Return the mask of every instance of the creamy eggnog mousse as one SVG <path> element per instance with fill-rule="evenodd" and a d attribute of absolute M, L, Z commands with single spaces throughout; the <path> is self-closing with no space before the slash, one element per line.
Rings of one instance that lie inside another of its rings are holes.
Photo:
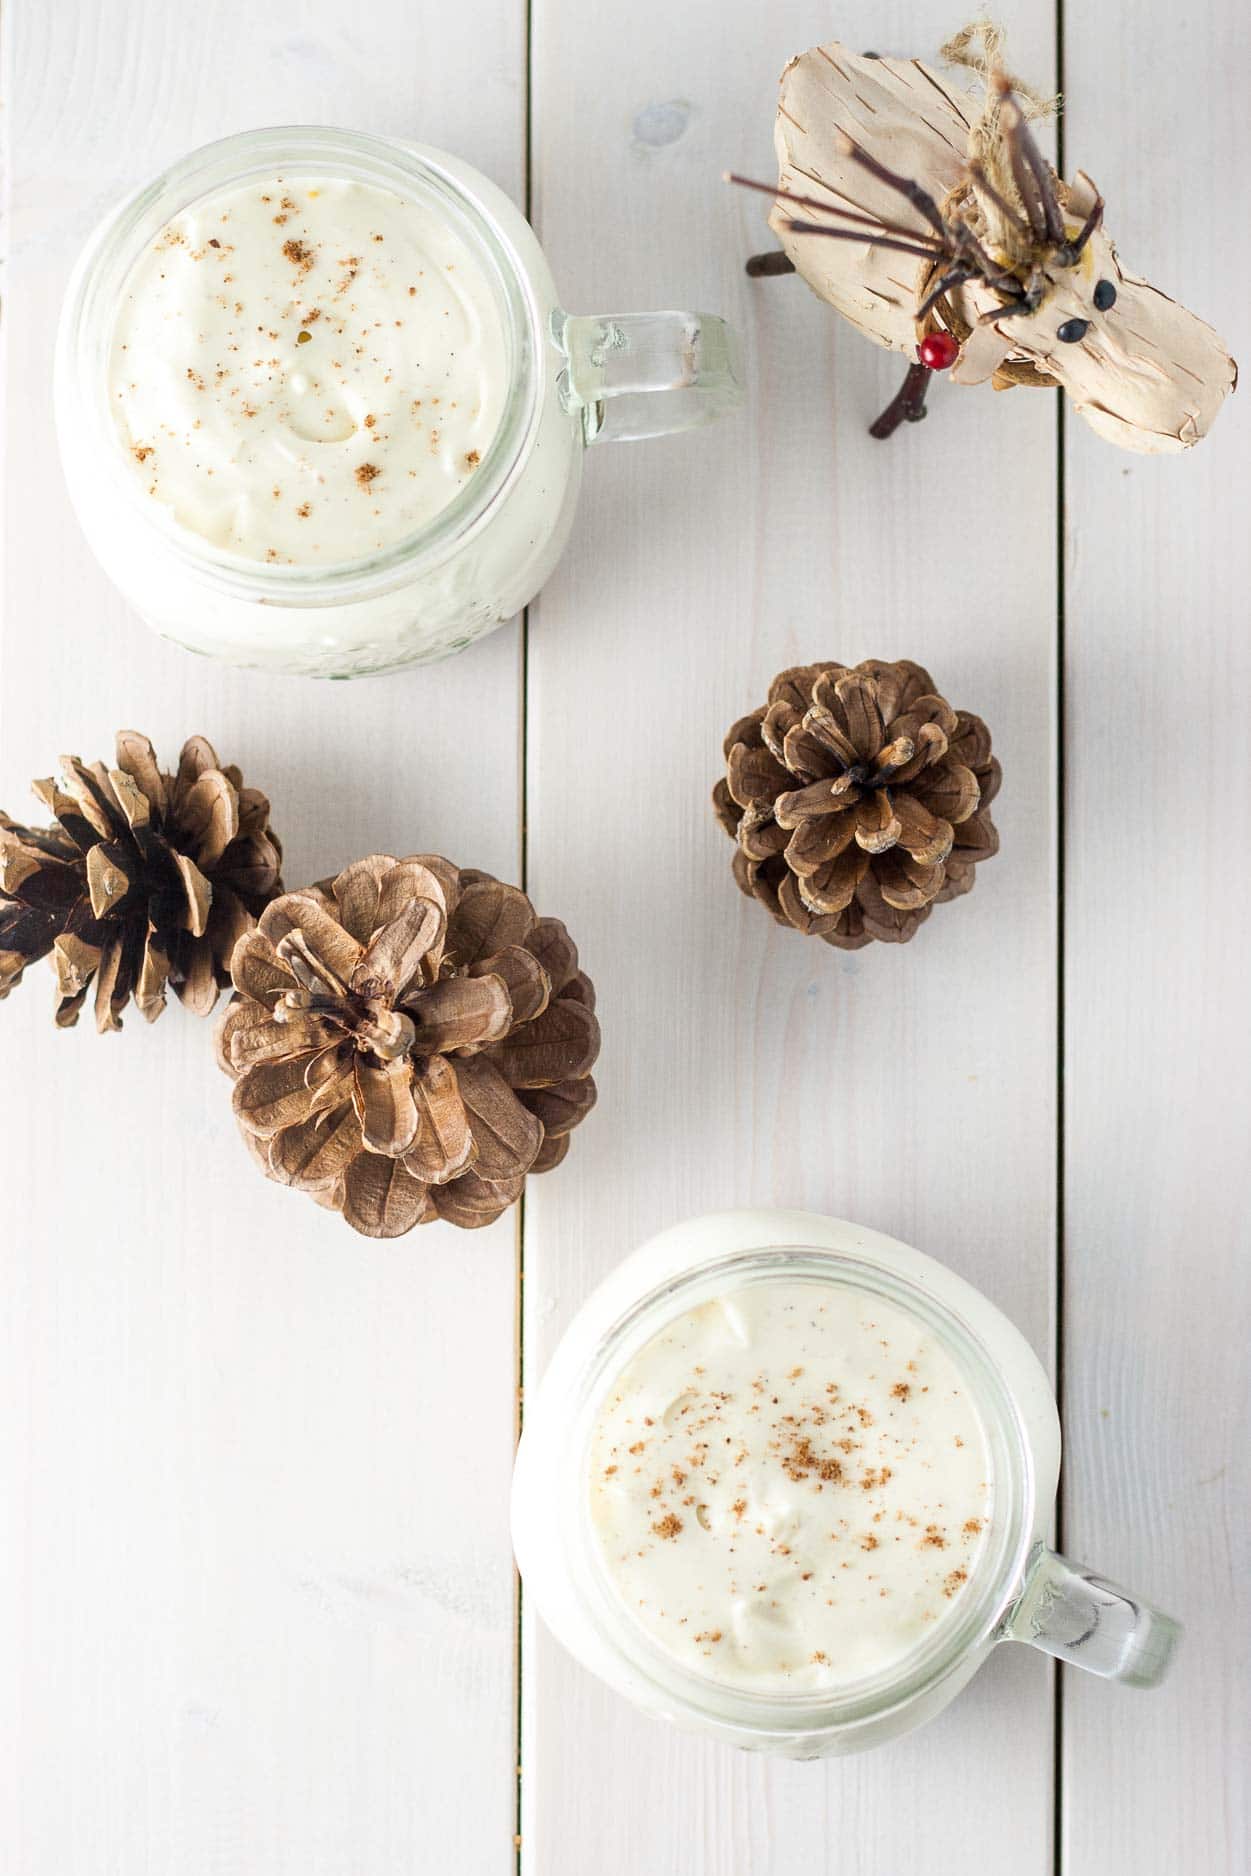
<path fill-rule="evenodd" d="M 587 444 L 694 428 L 741 403 L 735 336 L 720 318 L 691 312 L 574 315 L 565 311 L 535 233 L 509 196 L 457 155 L 348 129 L 295 125 L 241 132 L 193 151 L 114 207 L 87 241 L 69 283 L 58 329 L 53 406 L 68 489 L 90 547 L 127 600 L 156 631 L 198 653 L 245 667 L 338 679 L 448 657 L 515 616 L 546 582 L 570 534 Z"/>
<path fill-rule="evenodd" d="M 591 1442 L 589 1482 L 591 1518 L 602 1566 L 620 1600 L 655 1643 L 683 1665 L 731 1686 L 768 1693 L 833 1689 L 896 1666 L 953 1614 L 975 1569 L 992 1513 L 993 1485 L 987 1439 L 962 1371 L 929 1327 L 882 1296 L 843 1285 L 777 1277 L 737 1288 L 686 1312 L 661 1329 L 631 1358 L 605 1394 Z"/>
<path fill-rule="evenodd" d="M 509 388 L 508 345 L 491 281 L 448 217 L 380 186 L 326 175 L 280 175 L 218 189 L 169 221 L 134 264 L 118 307 L 110 358 L 109 401 L 131 470 L 147 497 L 190 533 L 249 560 L 296 567 L 333 565 L 392 547 L 432 520 L 478 470 L 500 423 Z"/>

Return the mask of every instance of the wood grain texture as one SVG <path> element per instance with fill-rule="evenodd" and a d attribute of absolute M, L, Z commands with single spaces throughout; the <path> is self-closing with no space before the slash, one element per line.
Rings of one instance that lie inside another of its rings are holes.
<path fill-rule="evenodd" d="M 1044 1353 L 1052 1341 L 1055 1155 L 1055 407 L 1050 397 L 936 389 L 932 420 L 880 446 L 864 430 L 894 388 L 899 364 L 843 326 L 795 280 L 746 281 L 742 262 L 769 240 L 760 203 L 719 185 L 723 168 L 769 176 L 776 77 L 787 57 L 834 32 L 874 50 L 932 54 L 955 22 L 945 7 L 800 4 L 677 9 L 642 0 L 608 54 L 594 15 L 569 0 L 535 0 L 533 56 L 535 217 L 574 311 L 685 304 L 726 311 L 747 334 L 751 408 L 715 433 L 593 454 L 573 548 L 531 615 L 528 735 L 529 884 L 536 903 L 561 907 L 599 987 L 605 1034 L 600 1106 L 560 1173 L 534 1187 L 526 1212 L 526 1371 L 536 1379 L 561 1328 L 597 1278 L 654 1228 L 706 1209 L 773 1202 L 825 1210 L 892 1231 L 948 1260 L 1002 1303 Z M 1051 1869 L 1052 1729 L 1049 1667 L 1022 1652 L 998 1655 L 945 1722 L 878 1755 L 836 1764 L 788 1766 L 733 1755 L 645 1721 L 574 1666 L 530 1619 L 524 1629 L 523 1867 L 533 1876 L 794 1876 L 799 1870 L 853 1876 L 965 1876 L 970 1866 L 1037 1876 Z M 707 808 L 724 732 L 786 664 L 821 656 L 917 656 L 955 703 L 985 715 L 1004 763 L 1002 850 L 967 900 L 939 909 L 912 945 L 845 955 L 777 929 L 733 887 L 729 845 Z M 1045 86 L 1051 76 L 1051 11 L 1009 7 L 1013 60 Z M 585 101 L 594 82 L 596 135 L 588 139 Z"/>
<path fill-rule="evenodd" d="M 390 1247 L 365 1243 L 313 1205 L 256 1178 L 236 1137 L 207 1032 L 174 1006 L 151 1032 L 131 1013 L 123 1036 L 55 1035 L 43 968 L 3 1007 L 3 1400 L 5 1567 L 0 1698 L 12 1735 L 0 1864 L 25 1876 L 396 1876 L 422 1868 L 495 1876 L 514 1865 L 514 1636 L 506 1503 L 514 1414 L 514 1224 L 470 1236 L 434 1226 Z M 524 8 L 515 0 L 451 10 L 433 0 L 257 5 L 124 0 L 82 6 L 14 0 L 4 9 L 9 253 L 3 322 L 8 372 L 0 799 L 15 814 L 63 749 L 107 755 L 117 726 L 142 727 L 171 758 L 184 734 L 202 729 L 272 797 L 294 885 L 370 850 L 438 849 L 511 878 L 519 874 L 519 633 L 508 628 L 452 665 L 383 680 L 327 686 L 220 670 L 152 638 L 95 568 L 66 503 L 50 427 L 49 371 L 59 299 L 76 250 L 109 203 L 196 143 L 251 125 L 304 120 L 344 123 L 459 148 L 519 196 L 524 162 Z"/>
<path fill-rule="evenodd" d="M 1065 1547 L 1179 1615 L 1188 1628 L 1173 1679 L 1150 1698 L 1064 1676 L 1063 1839 L 1065 1876 L 1128 1876 L 1170 1869 L 1242 1876 L 1251 1844 L 1246 1771 L 1251 1762 L 1251 1606 L 1245 1550 L 1251 1504 L 1251 1428 L 1248 1114 L 1251 1110 L 1248 843 L 1241 810 L 1251 794 L 1246 715 L 1251 676 L 1248 634 L 1247 415 L 1244 389 L 1192 457 L 1156 462 L 1117 457 L 1073 422 L 1068 437 L 1066 1006 Z M 1123 36 L 1124 19 L 1097 8 L 1072 13 L 1066 40 L 1067 152 L 1099 181 L 1123 261 L 1208 318 L 1245 364 L 1250 345 L 1251 266 L 1246 242 L 1225 224 L 1224 181 L 1251 165 L 1245 90 L 1247 18 L 1240 10 L 1201 5 L 1176 34 Z"/>

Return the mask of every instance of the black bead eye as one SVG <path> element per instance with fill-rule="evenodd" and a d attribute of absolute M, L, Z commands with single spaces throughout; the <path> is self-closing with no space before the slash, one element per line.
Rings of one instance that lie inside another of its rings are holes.
<path fill-rule="evenodd" d="M 1095 286 L 1093 300 L 1096 309 L 1102 312 L 1106 312 L 1116 303 L 1117 291 L 1113 282 L 1107 279 L 1101 279 Z"/>
<path fill-rule="evenodd" d="M 1079 318 L 1074 318 L 1064 322 L 1058 329 L 1056 338 L 1065 343 L 1077 343 L 1084 337 L 1089 327 L 1089 322 Z"/>

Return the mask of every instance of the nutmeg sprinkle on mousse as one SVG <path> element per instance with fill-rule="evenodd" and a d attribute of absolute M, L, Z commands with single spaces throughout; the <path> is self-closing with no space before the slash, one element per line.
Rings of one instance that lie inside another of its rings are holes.
<path fill-rule="evenodd" d="M 108 391 L 127 466 L 145 494 L 190 533 L 246 558 L 281 566 L 334 565 L 393 546 L 428 524 L 480 470 L 509 396 L 507 344 L 491 281 L 457 228 L 425 205 L 378 186 L 325 176 L 291 175 L 224 188 L 172 219 L 138 259 L 123 288 L 112 340 Z"/>
<path fill-rule="evenodd" d="M 952 1614 L 976 1572 L 994 1507 L 987 1441 L 965 1378 L 952 1355 L 923 1323 L 892 1301 L 841 1285 L 772 1277 L 730 1292 L 679 1317 L 645 1344 L 611 1385 L 600 1410 L 591 1446 L 589 1486 L 593 1527 L 606 1571 L 630 1615 L 675 1659 L 728 1685 L 774 1690 L 829 1689 L 900 1664 Z"/>

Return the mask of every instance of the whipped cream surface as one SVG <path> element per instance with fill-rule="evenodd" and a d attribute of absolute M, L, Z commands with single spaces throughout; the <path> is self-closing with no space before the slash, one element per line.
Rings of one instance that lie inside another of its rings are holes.
<path fill-rule="evenodd" d="M 112 335 L 109 398 L 129 468 L 152 503 L 162 504 L 182 528 L 246 559 L 292 566 L 332 565 L 391 547 L 431 521 L 478 471 L 500 423 L 509 387 L 507 339 L 491 280 L 459 232 L 430 206 L 375 185 L 325 176 L 278 176 L 222 188 L 173 218 L 135 264 L 126 282 Z"/>
<path fill-rule="evenodd" d="M 793 1278 L 765 1278 L 678 1315 L 638 1351 L 607 1389 L 591 1441 L 588 1484 L 592 1521 L 602 1565 L 622 1603 L 656 1643 L 684 1666 L 728 1685 L 763 1692 L 828 1690 L 897 1666 L 958 1609 L 985 1543 L 995 1500 L 988 1443 L 968 1383 L 949 1350 L 919 1318 L 867 1290 Z"/>

